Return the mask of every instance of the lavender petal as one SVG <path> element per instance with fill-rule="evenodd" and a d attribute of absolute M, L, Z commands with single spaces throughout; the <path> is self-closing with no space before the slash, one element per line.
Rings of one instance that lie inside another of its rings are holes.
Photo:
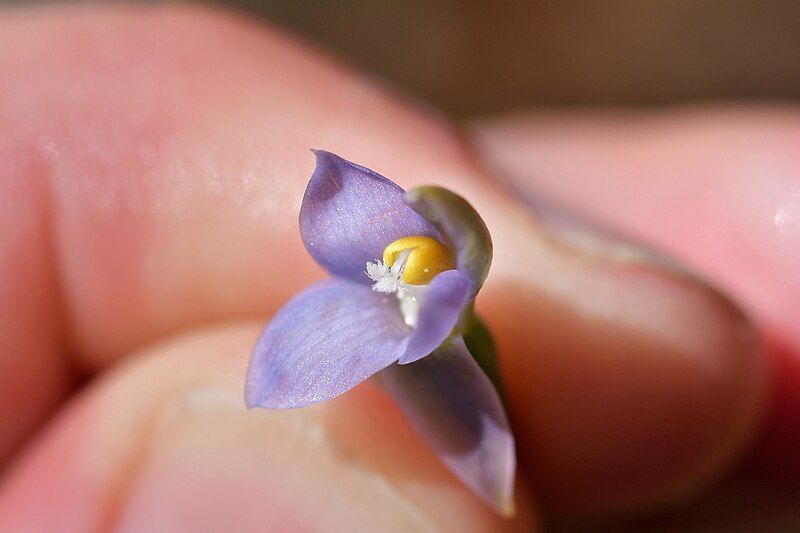
<path fill-rule="evenodd" d="M 247 373 L 245 396 L 248 407 L 262 407 L 274 409 L 302 407 L 329 399 L 341 394 L 396 361 L 406 342 L 408 331 L 399 312 L 396 299 L 375 293 L 368 287 L 347 281 L 333 279 L 314 284 L 296 296 L 280 309 L 263 333 L 254 350 Z"/>
<path fill-rule="evenodd" d="M 404 191 L 391 181 L 367 168 L 352 163 L 332 153 L 324 151 L 315 151 L 317 165 L 305 193 L 300 212 L 300 229 L 306 247 L 314 259 L 331 274 L 362 283 L 371 283 L 364 271 L 366 262 L 379 260 L 383 255 L 384 248 L 390 243 L 404 236 L 422 235 L 440 239 L 438 231 L 425 219 L 404 203 L 403 198 Z"/>
<path fill-rule="evenodd" d="M 400 364 L 412 363 L 426 356 L 432 352 L 449 337 L 469 302 L 472 294 L 474 285 L 466 275 L 456 270 L 450 270 L 441 273 L 434 278 L 428 287 L 420 306 L 417 329 L 412 332 L 408 340 L 408 345 L 399 360 Z"/>
<path fill-rule="evenodd" d="M 392 365 L 378 374 L 379 382 L 393 397 L 415 429 L 438 455 L 448 468 L 485 502 L 506 516 L 513 514 L 513 491 L 516 461 L 514 440 L 503 405 L 497 391 L 469 353 L 461 337 L 455 337 L 426 358 L 409 365 Z"/>

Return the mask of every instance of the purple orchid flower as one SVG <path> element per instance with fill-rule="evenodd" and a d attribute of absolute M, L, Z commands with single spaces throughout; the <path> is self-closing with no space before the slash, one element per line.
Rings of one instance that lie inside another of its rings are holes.
<path fill-rule="evenodd" d="M 473 300 L 486 278 L 491 260 L 491 241 L 483 221 L 465 200 L 441 187 L 423 187 L 407 192 L 383 176 L 325 151 L 316 151 L 317 165 L 306 191 L 300 213 L 301 234 L 311 256 L 334 277 L 312 285 L 293 298 L 273 317 L 256 346 L 247 372 L 246 405 L 271 409 L 299 408 L 334 398 L 374 375 L 402 409 L 412 425 L 438 455 L 446 466 L 482 499 L 505 516 L 513 513 L 513 486 L 516 463 L 514 441 L 501 398 L 486 372 L 491 370 L 485 353 L 471 354 L 467 344 L 484 353 L 486 342 L 470 340 L 488 334 L 473 313 Z M 484 370 L 472 355 L 484 362 Z"/>

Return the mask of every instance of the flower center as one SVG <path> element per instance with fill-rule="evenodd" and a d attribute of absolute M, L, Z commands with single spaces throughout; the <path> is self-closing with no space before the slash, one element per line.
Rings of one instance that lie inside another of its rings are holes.
<path fill-rule="evenodd" d="M 375 291 L 387 294 L 396 293 L 405 322 L 408 326 L 416 327 L 420 302 L 429 283 L 441 272 L 455 268 L 454 259 L 448 248 L 435 239 L 424 236 L 407 236 L 390 243 L 383 251 L 383 262 L 366 262 L 366 275 L 375 282 L 371 288 Z"/>
<path fill-rule="evenodd" d="M 402 279 L 406 284 L 419 285 L 426 285 L 437 275 L 441 272 L 455 268 L 453 257 L 449 250 L 440 242 L 432 238 L 424 236 L 409 236 L 397 240 L 389 244 L 383 252 L 383 261 L 387 266 L 392 267 L 402 253 L 407 251 L 408 253 L 405 263 L 402 268 Z"/>

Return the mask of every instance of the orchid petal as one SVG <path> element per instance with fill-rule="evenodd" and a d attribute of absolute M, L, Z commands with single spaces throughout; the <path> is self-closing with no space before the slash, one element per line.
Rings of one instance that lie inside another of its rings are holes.
<path fill-rule="evenodd" d="M 456 337 L 424 359 L 408 365 L 393 365 L 378 374 L 379 382 L 396 401 L 414 428 L 440 457 L 444 464 L 482 499 L 505 516 L 513 514 L 513 489 L 516 464 L 514 439 L 500 398 L 495 388 L 471 356 L 460 336 Z"/>
<path fill-rule="evenodd" d="M 247 373 L 245 396 L 248 407 L 256 406 L 275 409 L 302 407 L 338 396 L 397 360 L 409 332 L 397 308 L 397 299 L 383 296 L 371 291 L 369 287 L 342 280 L 328 280 L 313 285 L 296 296 L 280 309 L 263 333 L 254 350 Z"/>
<path fill-rule="evenodd" d="M 492 241 L 488 230 L 482 218 L 464 198 L 444 188 L 436 186 L 424 186 L 408 191 L 405 195 L 405 201 L 408 205 L 434 225 L 444 238 L 444 242 L 450 249 L 455 251 L 457 269 L 468 275 L 474 284 L 474 291 L 478 291 L 487 277 L 492 258 Z"/>
<path fill-rule="evenodd" d="M 421 235 L 439 239 L 438 231 L 426 220 L 403 202 L 403 190 L 388 179 L 366 168 L 347 161 L 336 155 L 325 151 L 315 151 L 317 165 L 306 190 L 300 213 L 300 229 L 306 247 L 314 259 L 331 274 L 366 284 L 371 282 L 364 272 L 366 262 L 380 260 L 387 245 L 401 237 Z"/>
<path fill-rule="evenodd" d="M 428 287 L 421 302 L 418 317 L 418 326 L 411 334 L 405 351 L 401 356 L 399 362 L 403 364 L 411 363 L 431 353 L 449 337 L 470 300 L 474 285 L 467 276 L 456 270 L 450 270 L 441 273 L 434 278 Z"/>

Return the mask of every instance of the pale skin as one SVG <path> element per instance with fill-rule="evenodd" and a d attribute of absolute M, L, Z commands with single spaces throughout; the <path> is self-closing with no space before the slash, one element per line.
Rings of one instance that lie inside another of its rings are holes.
<path fill-rule="evenodd" d="M 477 125 L 478 138 L 493 155 L 493 167 L 458 130 L 274 29 L 229 14 L 197 7 L 81 7 L 5 11 L 0 16 L 0 457 L 0 530 L 264 530 L 344 529 L 493 531 L 534 529 L 542 507 L 572 511 L 649 508 L 687 497 L 719 477 L 752 438 L 765 402 L 767 364 L 753 325 L 731 303 L 702 283 L 644 259 L 622 259 L 607 246 L 564 242 L 540 226 L 518 198 L 494 183 L 496 164 L 517 175 L 519 188 L 543 188 L 584 208 L 611 215 L 618 226 L 672 247 L 756 311 L 766 333 L 796 350 L 800 334 L 785 318 L 785 301 L 762 297 L 770 289 L 752 269 L 776 273 L 798 248 L 798 228 L 784 223 L 779 236 L 727 213 L 722 203 L 709 222 L 764 243 L 765 257 L 752 267 L 734 246 L 711 248 L 714 238 L 693 238 L 658 198 L 625 196 L 633 175 L 647 181 L 647 161 L 658 161 L 658 177 L 669 176 L 671 193 L 693 189 L 702 173 L 707 197 L 728 194 L 725 159 L 741 148 L 720 142 L 718 157 L 704 160 L 698 152 L 731 128 L 768 135 L 798 126 L 766 111 L 714 112 L 717 122 L 680 114 L 671 122 L 651 121 L 652 136 L 608 118 L 530 116 L 522 122 Z M 325 275 L 304 251 L 296 217 L 314 162 L 308 147 L 329 149 L 386 175 L 407 189 L 427 182 L 446 186 L 467 197 L 484 217 L 496 243 L 495 263 L 477 306 L 497 338 L 520 461 L 516 520 L 505 522 L 484 507 L 441 466 L 380 391 L 368 383 L 324 406 L 288 412 L 246 411 L 241 395 L 249 351 L 264 323 L 294 292 Z M 699 141 L 676 153 L 658 134 L 679 127 Z M 608 138 L 613 133 L 621 146 L 634 139 L 651 159 L 622 158 Z M 760 209 L 765 200 L 743 192 L 728 210 Z M 589 188 L 566 177 L 590 179 L 599 167 L 608 169 L 604 187 Z M 792 188 L 782 176 L 764 175 L 775 187 Z M 534 176 L 524 157 L 539 152 Z M 796 181 L 788 206 L 800 209 Z M 769 145 L 773 159 L 791 149 Z M 798 168 L 800 161 L 786 154 L 781 160 Z M 701 222 L 707 209 L 690 205 Z"/>

